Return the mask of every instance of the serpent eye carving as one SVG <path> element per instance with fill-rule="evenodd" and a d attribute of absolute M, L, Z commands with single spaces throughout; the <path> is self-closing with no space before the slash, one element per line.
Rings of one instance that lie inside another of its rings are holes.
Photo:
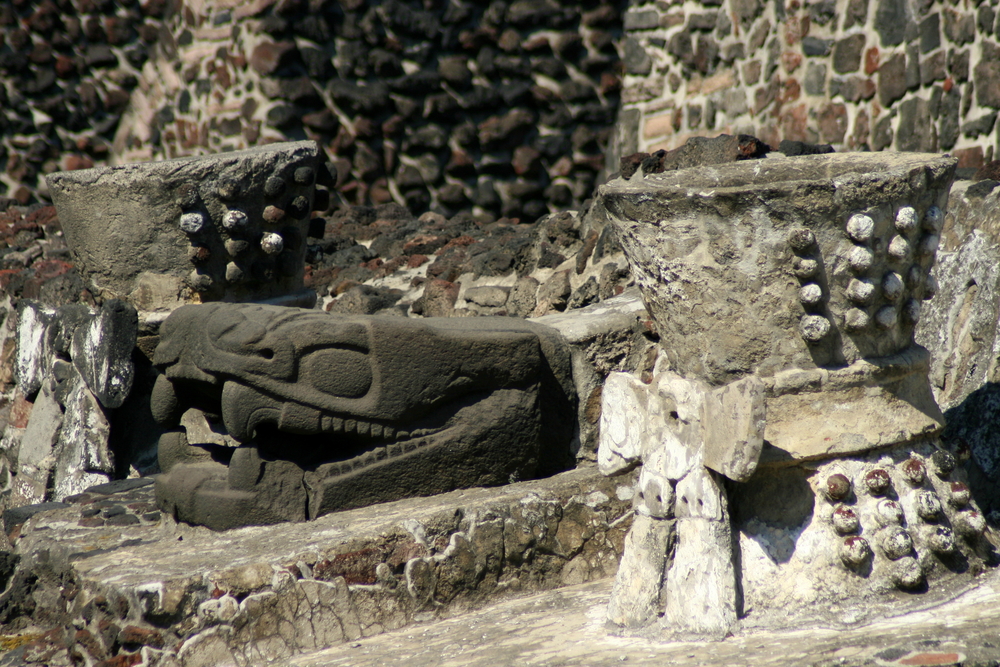
<path fill-rule="evenodd" d="M 317 390 L 332 396 L 347 398 L 358 398 L 367 394 L 372 385 L 373 377 L 368 354 L 359 350 L 339 347 L 318 349 L 304 354 L 300 361 L 299 371 L 300 379 Z"/>

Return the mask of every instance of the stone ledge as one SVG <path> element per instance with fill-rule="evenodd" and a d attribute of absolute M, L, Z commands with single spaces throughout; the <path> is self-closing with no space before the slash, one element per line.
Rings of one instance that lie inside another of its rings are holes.
<path fill-rule="evenodd" d="M 167 657 L 180 655 L 181 664 L 257 664 L 469 610 L 497 598 L 601 579 L 614 574 L 631 517 L 629 478 L 606 479 L 593 468 L 581 468 L 549 478 L 490 489 L 472 489 L 426 498 L 410 499 L 326 516 L 311 522 L 239 529 L 221 533 L 176 523 L 167 516 L 154 524 L 91 528 L 80 527 L 80 505 L 39 513 L 25 522 L 16 545 L 23 561 L 1 601 L 9 607 L 11 596 L 30 596 L 37 606 L 32 622 L 45 627 L 74 624 L 99 636 L 99 626 L 128 626 L 157 632 L 157 645 L 140 648 L 158 664 L 174 664 Z M 23 585 L 28 576 L 53 584 Z M 64 601 L 54 586 L 74 592 Z M 105 652 L 125 650 L 106 645 Z"/>

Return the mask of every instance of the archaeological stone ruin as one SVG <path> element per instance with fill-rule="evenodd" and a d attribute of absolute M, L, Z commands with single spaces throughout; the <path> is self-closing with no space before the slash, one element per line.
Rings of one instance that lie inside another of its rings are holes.
<path fill-rule="evenodd" d="M 1000 590 L 1000 160 L 999 12 L 993 3 L 707 0 L 703 2 L 314 0 L 48 1 L 0 5 L 0 664 L 166 667 L 355 664 L 380 635 L 395 646 L 511 602 L 558 607 L 547 595 L 591 591 L 585 635 L 644 665 L 646 647 L 720 646 L 775 633 L 862 632 L 876 623 L 993 601 Z M 842 654 L 862 664 L 994 664 L 1000 653 L 982 640 L 983 661 L 901 662 L 908 653 Z M 587 642 L 572 653 L 546 648 L 545 660 L 582 661 Z"/>
<path fill-rule="evenodd" d="M 957 286 L 938 277 L 938 252 L 954 240 L 955 158 L 933 154 L 861 153 L 786 156 L 749 137 L 723 136 L 676 152 L 624 158 L 622 173 L 598 189 L 590 211 L 541 223 L 532 257 L 542 258 L 552 229 L 577 229 L 576 256 L 503 279 L 469 273 L 456 282 L 449 317 L 430 316 L 433 280 L 381 283 L 327 302 L 302 285 L 313 188 L 326 164 L 316 145 L 302 142 L 212 156 L 56 174 L 50 181 L 82 274 L 102 304 L 53 306 L 22 299 L 15 322 L 17 392 L 34 403 L 23 427 L 5 431 L 5 531 L 11 544 L 0 606 L 6 628 L 28 632 L 17 659 L 44 664 L 131 656 L 155 665 L 262 664 L 553 587 L 614 578 L 604 610 L 604 632 L 657 640 L 724 637 L 809 622 L 852 624 L 925 606 L 975 588 L 1000 565 L 992 489 L 980 480 L 992 450 L 972 420 L 962 422 L 973 443 L 951 438 L 935 390 L 934 350 L 917 342 L 924 322 L 949 318 L 937 297 Z M 532 282 L 534 304 L 517 317 L 517 299 Z M 55 593 L 58 581 L 74 581 L 71 600 Z M 565 284 L 561 309 L 552 309 L 555 281 Z M 610 265 L 624 285 L 604 292 Z M 159 243 L 165 250 L 142 260 L 144 247 Z M 595 282 L 598 298 L 573 300 Z"/>

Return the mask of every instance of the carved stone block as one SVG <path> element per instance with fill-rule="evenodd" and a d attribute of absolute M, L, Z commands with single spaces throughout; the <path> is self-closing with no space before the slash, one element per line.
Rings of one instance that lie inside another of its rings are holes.
<path fill-rule="evenodd" d="M 131 302 L 139 311 L 168 311 L 182 304 L 202 301 L 267 299 L 299 293 L 303 288 L 305 242 L 318 172 L 323 167 L 317 143 L 306 141 L 265 146 L 238 152 L 149 163 L 120 165 L 52 174 L 46 177 L 67 241 L 77 257 L 77 267 L 101 294 Z"/>
<path fill-rule="evenodd" d="M 218 529 L 316 517 L 336 510 L 473 486 L 501 484 L 563 469 L 574 462 L 568 446 L 574 433 L 576 404 L 568 349 L 555 331 L 541 325 L 504 318 L 422 320 L 342 315 L 263 305 L 207 304 L 178 309 L 164 322 L 153 362 L 163 371 L 152 393 L 152 411 L 157 420 L 173 429 L 160 440 L 160 464 L 166 474 L 157 480 L 158 502 L 180 519 Z M 238 447 L 227 446 L 213 430 L 221 426 Z M 201 410 L 210 428 L 186 414 L 192 407 Z M 197 432 L 211 442 L 190 442 Z"/>

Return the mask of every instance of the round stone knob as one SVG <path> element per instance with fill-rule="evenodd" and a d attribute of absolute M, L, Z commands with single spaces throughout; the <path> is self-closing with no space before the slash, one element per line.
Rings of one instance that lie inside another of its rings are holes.
<path fill-rule="evenodd" d="M 265 207 L 262 217 L 267 224 L 276 224 L 282 221 L 285 216 L 285 211 L 278 207 L 273 205 L 269 205 Z"/>
<path fill-rule="evenodd" d="M 875 468 L 866 473 L 864 477 L 864 483 L 869 492 L 873 495 L 879 496 L 885 494 L 889 489 L 891 484 L 891 480 L 887 471 L 881 468 Z"/>
<path fill-rule="evenodd" d="M 806 279 L 814 277 L 818 272 L 819 265 L 815 259 L 808 258 L 794 257 L 792 265 L 792 270 L 795 276 L 801 279 Z"/>
<path fill-rule="evenodd" d="M 862 244 L 866 244 L 871 240 L 874 230 L 874 222 L 872 218 L 863 214 L 854 214 L 849 220 L 847 224 L 847 233 L 850 238 L 857 243 Z"/>
<path fill-rule="evenodd" d="M 266 180 L 264 187 L 264 192 L 267 197 L 273 198 L 281 196 L 285 192 L 287 185 L 283 178 L 272 176 Z"/>
<path fill-rule="evenodd" d="M 882 289 L 886 299 L 893 302 L 897 301 L 902 294 L 904 287 L 901 277 L 896 272 L 887 272 L 883 278 L 882 283 Z"/>
<path fill-rule="evenodd" d="M 956 515 L 953 521 L 954 529 L 962 536 L 968 538 L 976 538 L 982 535 L 986 528 L 986 523 L 985 519 L 980 512 L 973 510 L 960 512 Z"/>
<path fill-rule="evenodd" d="M 190 288 L 194 291 L 200 293 L 208 291 L 213 286 L 213 281 L 210 275 L 196 271 L 192 271 L 187 278 L 187 282 Z"/>
<path fill-rule="evenodd" d="M 194 264 L 202 264 L 211 258 L 211 252 L 209 248 L 205 246 L 193 246 L 189 249 L 188 256 L 189 260 Z"/>
<path fill-rule="evenodd" d="M 952 552 L 955 547 L 954 535 L 951 529 L 945 526 L 924 526 L 920 532 L 921 539 L 933 552 L 941 554 L 947 554 Z"/>
<path fill-rule="evenodd" d="M 916 212 L 914 208 L 909 206 L 905 206 L 900 208 L 896 215 L 895 222 L 896 229 L 901 233 L 906 234 L 916 228 L 918 220 Z"/>
<path fill-rule="evenodd" d="M 852 536 L 844 539 L 840 549 L 840 558 L 845 565 L 852 568 L 856 568 L 861 566 L 871 558 L 871 549 L 867 541 L 862 537 L 856 536 Z"/>
<path fill-rule="evenodd" d="M 938 450 L 932 455 L 931 460 L 937 474 L 941 477 L 946 477 L 953 471 L 956 466 L 956 462 L 954 456 L 949 452 L 942 450 Z"/>
<path fill-rule="evenodd" d="M 876 289 L 874 284 L 869 280 L 864 278 L 860 279 L 854 278 L 849 283 L 847 289 L 847 298 L 856 304 L 863 305 L 870 304 L 875 295 Z"/>
<path fill-rule="evenodd" d="M 194 234 L 199 232 L 203 229 L 205 222 L 204 216 L 199 212 L 189 212 L 182 215 L 179 222 L 179 226 L 181 230 L 188 234 Z"/>
<path fill-rule="evenodd" d="M 881 526 L 897 525 L 901 525 L 903 521 L 903 512 L 901 506 L 896 501 L 889 499 L 881 499 L 876 506 L 876 517 Z"/>
<path fill-rule="evenodd" d="M 835 529 L 839 534 L 844 535 L 850 534 L 856 532 L 859 526 L 859 519 L 853 508 L 841 505 L 834 510 L 832 517 L 832 522 Z"/>
<path fill-rule="evenodd" d="M 242 268 L 233 262 L 229 262 L 226 267 L 226 281 L 232 283 L 238 283 L 242 282 L 246 279 L 246 275 Z"/>
<path fill-rule="evenodd" d="M 898 313 L 896 308 L 892 306 L 884 306 L 877 311 L 875 317 L 875 321 L 878 327 L 884 329 L 892 328 L 897 323 L 898 317 Z"/>
<path fill-rule="evenodd" d="M 822 316 L 816 315 L 805 315 L 800 322 L 800 333 L 803 339 L 809 342 L 815 343 L 821 340 L 829 333 L 831 326 L 829 320 Z"/>
<path fill-rule="evenodd" d="M 225 247 L 227 252 L 230 256 L 234 257 L 246 251 L 250 245 L 247 240 L 230 239 L 225 242 Z"/>
<path fill-rule="evenodd" d="M 910 249 L 910 244 L 903 236 L 895 236 L 889 244 L 887 251 L 887 254 L 893 259 L 900 261 L 904 260 L 908 256 Z"/>
<path fill-rule="evenodd" d="M 802 304 L 808 306 L 814 306 L 822 302 L 823 294 L 821 287 L 815 283 L 809 283 L 801 287 L 799 293 L 799 299 Z"/>
<path fill-rule="evenodd" d="M 294 176 L 294 181 L 300 185 L 312 185 L 315 180 L 315 172 L 311 167 L 306 166 L 295 169 Z"/>
<path fill-rule="evenodd" d="M 956 507 L 964 507 L 968 505 L 971 499 L 971 494 L 967 485 L 961 482 L 955 481 L 950 483 L 950 490 L 949 503 Z"/>
<path fill-rule="evenodd" d="M 900 467 L 903 477 L 911 484 L 915 486 L 921 485 L 926 478 L 926 468 L 921 460 L 914 458 L 910 458 L 903 462 Z"/>
<path fill-rule="evenodd" d="M 858 275 L 863 275 L 870 269 L 874 261 L 874 255 L 871 250 L 863 246 L 854 246 L 848 254 L 848 263 L 852 271 Z"/>
<path fill-rule="evenodd" d="M 899 587 L 905 589 L 912 589 L 921 585 L 924 580 L 924 574 L 917 558 L 902 558 L 895 562 L 892 566 L 890 575 L 894 583 Z"/>
<path fill-rule="evenodd" d="M 870 319 L 868 314 L 863 310 L 856 308 L 850 308 L 845 314 L 845 328 L 851 332 L 859 332 L 864 330 L 870 325 Z"/>
<path fill-rule="evenodd" d="M 797 252 L 803 252 L 808 250 L 815 245 L 816 241 L 815 236 L 811 230 L 800 228 L 791 231 L 788 236 L 788 244 Z"/>
<path fill-rule="evenodd" d="M 248 216 L 242 211 L 234 209 L 228 211 L 224 214 L 222 223 L 224 228 L 230 231 L 240 231 L 246 228 L 249 222 Z"/>
<path fill-rule="evenodd" d="M 939 283 L 933 275 L 927 274 L 926 281 L 924 286 L 923 299 L 926 300 L 932 299 L 937 293 L 939 289 Z"/>
<path fill-rule="evenodd" d="M 933 255 L 938 249 L 940 242 L 940 237 L 935 234 L 929 234 L 922 238 L 919 245 L 918 251 L 920 255 L 925 256 Z"/>
<path fill-rule="evenodd" d="M 930 206 L 926 212 L 923 220 L 924 226 L 928 231 L 937 232 L 942 228 L 944 220 L 944 213 L 938 206 Z"/>
<path fill-rule="evenodd" d="M 265 253 L 272 254 L 278 254 L 284 249 L 284 240 L 279 234 L 271 233 L 265 233 L 261 240 L 261 247 Z"/>
<path fill-rule="evenodd" d="M 842 500 L 850 494 L 851 490 L 851 482 L 844 474 L 836 473 L 829 476 L 826 481 L 826 485 L 824 491 L 825 495 L 831 500 L 837 501 Z"/>
<path fill-rule="evenodd" d="M 897 560 L 911 553 L 913 549 L 912 539 L 907 531 L 901 527 L 897 526 L 890 526 L 882 530 L 879 537 L 879 545 L 884 555 L 890 560 Z"/>
<path fill-rule="evenodd" d="M 921 491 L 916 495 L 915 500 L 916 510 L 919 517 L 925 521 L 934 521 L 940 516 L 943 509 L 940 500 L 934 493 L 927 491 Z"/>

